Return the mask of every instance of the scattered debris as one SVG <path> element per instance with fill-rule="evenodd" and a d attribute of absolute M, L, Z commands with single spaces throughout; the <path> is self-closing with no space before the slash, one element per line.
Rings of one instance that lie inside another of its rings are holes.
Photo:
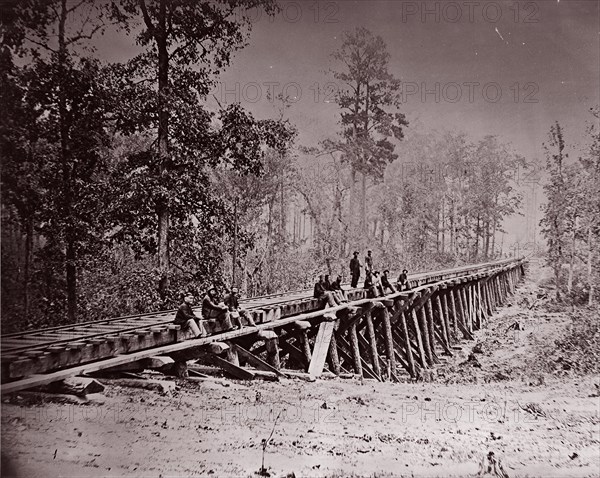
<path fill-rule="evenodd" d="M 509 478 L 509 475 L 505 471 L 499 459 L 495 457 L 494 451 L 490 451 L 487 455 L 483 457 L 480 463 L 479 470 L 477 477 L 490 477 Z"/>
<path fill-rule="evenodd" d="M 537 417 L 547 417 L 547 414 L 543 411 L 539 405 L 539 404 L 531 402 L 532 403 L 527 403 L 524 408 L 518 401 L 517 403 L 521 409 Z"/>

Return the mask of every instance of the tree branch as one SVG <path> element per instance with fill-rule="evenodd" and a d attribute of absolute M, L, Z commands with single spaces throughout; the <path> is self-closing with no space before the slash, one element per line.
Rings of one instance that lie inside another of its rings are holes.
<path fill-rule="evenodd" d="M 155 36 L 155 31 L 156 31 L 155 27 L 152 22 L 151 18 L 148 12 L 145 0 L 139 0 L 140 9 L 141 9 L 144 21 L 146 25 L 152 36 Z"/>
<path fill-rule="evenodd" d="M 28 37 L 25 37 L 26 40 L 45 49 L 54 53 L 58 53 L 56 52 L 58 51 L 50 47 L 46 44 L 39 41 L 34 40 Z"/>

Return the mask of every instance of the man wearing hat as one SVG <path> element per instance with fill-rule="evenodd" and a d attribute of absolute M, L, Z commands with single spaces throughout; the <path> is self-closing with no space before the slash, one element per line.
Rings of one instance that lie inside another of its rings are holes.
<path fill-rule="evenodd" d="M 229 330 L 233 328 L 230 320 L 228 307 L 223 304 L 219 303 L 217 289 L 213 284 L 208 291 L 203 300 L 202 307 L 202 312 L 203 318 L 208 320 L 213 319 L 217 320 L 223 330 Z"/>
<path fill-rule="evenodd" d="M 388 271 L 387 269 L 383 271 L 383 275 L 381 277 L 381 284 L 385 295 L 386 294 L 388 289 L 393 293 L 397 291 L 396 290 L 389 280 L 389 269 Z"/>
<path fill-rule="evenodd" d="M 358 256 L 360 252 L 356 251 L 353 253 L 353 257 L 350 262 L 351 280 L 351 287 L 356 289 L 360 276 L 360 271 L 361 265 Z"/>
<path fill-rule="evenodd" d="M 239 305 L 238 291 L 238 287 L 232 287 L 230 293 L 225 296 L 224 300 L 224 304 L 228 307 L 230 315 L 237 323 L 238 327 L 242 329 L 243 325 L 241 317 L 245 318 L 249 325 L 255 327 L 256 325 L 253 320 L 252 316 L 244 309 L 241 309 Z"/>
<path fill-rule="evenodd" d="M 408 274 L 408 270 L 404 269 L 400 275 L 398 279 L 398 291 L 407 290 L 411 287 L 409 287 Z"/>

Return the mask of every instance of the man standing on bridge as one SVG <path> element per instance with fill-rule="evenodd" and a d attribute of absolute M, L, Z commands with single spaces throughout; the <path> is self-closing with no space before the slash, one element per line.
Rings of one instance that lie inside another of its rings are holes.
<path fill-rule="evenodd" d="M 366 257 L 365 258 L 365 272 L 373 272 L 373 262 L 372 251 L 368 249 Z"/>
<path fill-rule="evenodd" d="M 360 268 L 362 267 L 358 258 L 359 253 L 360 252 L 356 251 L 352 254 L 355 256 L 351 259 L 350 263 L 351 279 L 351 287 L 356 289 L 360 276 Z"/>
<path fill-rule="evenodd" d="M 207 335 L 201 321 L 200 317 L 196 316 L 191 306 L 194 300 L 193 295 L 187 292 L 184 296 L 184 301 L 180 306 L 176 314 L 174 324 L 182 326 L 182 330 L 190 328 L 196 337 L 203 337 Z"/>

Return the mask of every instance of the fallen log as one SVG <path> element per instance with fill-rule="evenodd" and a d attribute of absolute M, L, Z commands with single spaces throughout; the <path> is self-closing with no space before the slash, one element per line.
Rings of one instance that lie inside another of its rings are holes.
<path fill-rule="evenodd" d="M 102 384 L 115 386 L 139 388 L 148 390 L 159 391 L 157 392 L 168 394 L 176 390 L 176 386 L 175 382 L 171 381 L 151 379 L 108 379 L 104 378 L 99 380 Z"/>
<path fill-rule="evenodd" d="M 93 378 L 75 376 L 77 377 L 72 377 L 37 388 L 38 391 L 56 394 L 63 394 L 80 396 L 84 396 L 88 394 L 103 392 L 105 388 L 100 382 Z"/>

